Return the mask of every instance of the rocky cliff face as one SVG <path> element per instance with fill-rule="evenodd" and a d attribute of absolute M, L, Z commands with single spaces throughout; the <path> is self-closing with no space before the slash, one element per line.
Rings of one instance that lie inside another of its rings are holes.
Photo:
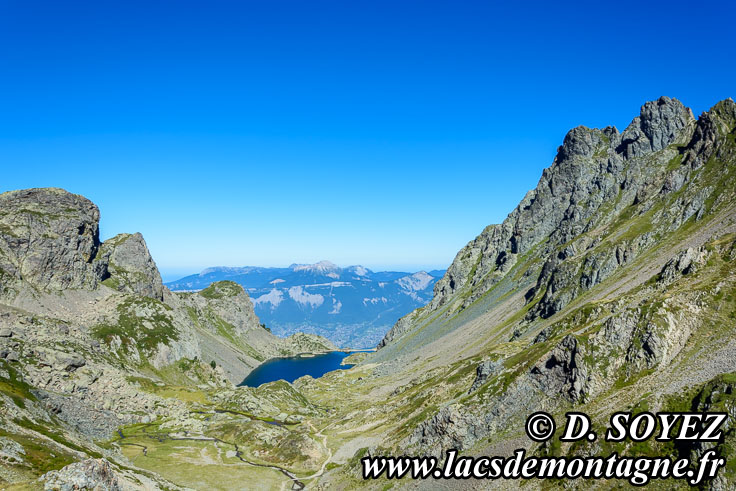
<path fill-rule="evenodd" d="M 0 195 L 0 266 L 4 281 L 4 290 L 12 286 L 14 282 L 23 282 L 42 291 L 60 291 L 72 289 L 96 289 L 101 282 L 119 291 L 163 300 L 163 287 L 160 275 L 141 234 L 121 234 L 101 244 L 99 240 L 99 209 L 86 198 L 55 188 L 43 188 L 9 192 Z"/>
<path fill-rule="evenodd" d="M 57 291 L 70 288 L 93 288 L 105 273 L 104 266 L 92 263 L 99 249 L 99 209 L 84 197 L 68 193 L 60 189 L 49 188 L 14 191 L 0 195 L 0 271 L 3 290 L 10 288 L 16 281 L 23 281 L 37 289 Z"/>

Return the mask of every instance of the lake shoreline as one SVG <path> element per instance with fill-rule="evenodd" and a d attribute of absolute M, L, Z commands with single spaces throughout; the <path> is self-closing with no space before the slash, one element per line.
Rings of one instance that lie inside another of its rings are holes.
<path fill-rule="evenodd" d="M 264 360 L 258 365 L 254 367 L 251 371 L 255 370 L 262 365 L 268 362 L 281 359 L 300 358 L 310 358 L 321 355 L 337 352 L 347 353 L 368 352 L 376 352 L 378 348 L 339 348 L 332 350 L 310 351 L 301 352 L 286 356 L 277 356 L 268 358 Z"/>
<path fill-rule="evenodd" d="M 278 380 L 284 380 L 290 383 L 303 376 L 307 375 L 317 378 L 331 371 L 344 369 L 348 369 L 354 365 L 353 363 L 346 364 L 342 363 L 344 359 L 357 353 L 369 353 L 375 349 L 359 349 L 343 348 L 334 350 L 322 350 L 314 352 L 304 352 L 289 356 L 273 357 L 260 364 L 250 372 L 244 378 L 237 386 L 257 387 L 264 384 Z"/>

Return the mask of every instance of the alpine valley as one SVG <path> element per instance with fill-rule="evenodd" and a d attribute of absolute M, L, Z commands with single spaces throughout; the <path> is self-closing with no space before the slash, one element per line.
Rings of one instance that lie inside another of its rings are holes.
<path fill-rule="evenodd" d="M 728 460 L 724 470 L 700 487 L 719 490 L 736 489 L 736 103 L 727 98 L 696 118 L 679 100 L 665 97 L 646 103 L 625 130 L 572 128 L 538 183 L 501 224 L 489 225 L 464 247 L 434 286 L 432 300 L 399 319 L 380 342 L 377 352 L 351 355 L 354 367 L 311 378 L 272 382 L 253 388 L 234 385 L 267 358 L 335 349 L 330 341 L 309 333 L 280 338 L 261 327 L 248 292 L 235 281 L 193 283 L 190 292 L 173 292 L 165 286 L 140 234 L 123 234 L 100 243 L 98 236 L 99 209 L 88 200 L 55 188 L 13 191 L 0 195 L 0 481 L 10 489 L 438 489 L 509 489 L 617 489 L 628 485 L 626 481 L 556 480 L 362 480 L 360 458 L 367 455 L 430 455 L 442 458 L 453 447 L 465 455 L 510 456 L 518 448 L 538 456 L 640 455 L 696 458 L 709 448 Z M 723 440 L 707 445 L 656 441 L 533 442 L 524 432 L 526 417 L 543 410 L 562 422 L 567 411 L 586 412 L 599 435 L 614 411 L 719 411 L 727 413 Z M 253 287 L 257 306 L 264 295 L 300 287 L 301 295 L 321 295 L 325 310 L 337 305 L 325 292 L 299 283 L 265 286 L 302 272 L 294 266 Z M 688 488 L 685 480 L 653 480 L 654 489 Z M 337 277 L 318 282 L 348 281 L 357 271 L 335 270 Z"/>
<path fill-rule="evenodd" d="M 188 291 L 204 289 L 214 282 L 228 280 L 242 285 L 253 301 L 255 312 L 260 319 L 275 335 L 286 336 L 299 332 L 311 333 L 323 336 L 341 347 L 362 348 L 375 347 L 397 320 L 417 308 L 424 306 L 432 297 L 434 283 L 444 274 L 444 270 L 422 271 L 413 274 L 400 272 L 374 272 L 362 266 L 338 267 L 327 260 L 311 265 L 294 264 L 286 268 L 244 267 L 222 267 L 208 268 L 197 275 L 193 275 L 165 284 L 173 291 Z"/>

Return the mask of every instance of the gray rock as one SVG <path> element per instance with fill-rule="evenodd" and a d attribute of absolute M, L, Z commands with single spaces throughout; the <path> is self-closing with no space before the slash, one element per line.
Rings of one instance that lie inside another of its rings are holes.
<path fill-rule="evenodd" d="M 410 437 L 408 443 L 412 445 L 419 445 L 425 451 L 431 455 L 440 457 L 445 449 L 451 448 L 460 449 L 466 448 L 469 443 L 476 440 L 479 432 L 478 423 L 470 415 L 464 414 L 458 406 L 450 405 L 442 408 L 429 420 L 419 425 Z"/>
<path fill-rule="evenodd" d="M 57 291 L 65 289 L 93 288 L 100 277 L 93 262 L 99 246 L 99 209 L 86 198 L 55 188 L 42 188 L 7 192 L 0 195 L 0 270 L 16 280 L 22 280 L 38 288 Z"/>
<path fill-rule="evenodd" d="M 13 335 L 13 331 L 9 328 L 0 328 L 0 337 L 4 338 L 8 338 L 12 336 Z"/>
<path fill-rule="evenodd" d="M 674 281 L 681 276 L 689 274 L 693 272 L 707 261 L 707 253 L 706 248 L 702 247 L 697 249 L 689 248 L 679 253 L 665 264 L 662 269 L 659 276 L 659 281 L 668 284 Z"/>
<path fill-rule="evenodd" d="M 479 364 L 476 370 L 476 376 L 468 392 L 469 393 L 473 392 L 479 388 L 488 381 L 489 378 L 499 373 L 503 370 L 503 363 L 500 361 L 488 360 Z"/>
<path fill-rule="evenodd" d="M 86 366 L 86 360 L 81 356 L 75 353 L 70 353 L 44 348 L 38 348 L 34 351 L 40 359 L 40 364 L 49 366 L 58 371 L 72 372 L 81 367 Z"/>
<path fill-rule="evenodd" d="M 26 454 L 24 447 L 17 442 L 8 437 L 2 436 L 4 437 L 0 437 L 0 458 L 6 459 L 10 458 L 17 462 L 23 461 Z"/>
<path fill-rule="evenodd" d="M 9 351 L 5 357 L 6 360 L 10 362 L 17 362 L 20 360 L 20 356 L 17 352 L 13 351 Z"/>
<path fill-rule="evenodd" d="M 547 341 L 552 335 L 554 330 L 550 325 L 541 330 L 533 340 L 531 344 L 538 344 Z"/>
<path fill-rule="evenodd" d="M 682 160 L 682 164 L 688 166 L 692 169 L 696 169 L 700 167 L 712 157 L 717 150 L 719 137 L 723 134 L 728 134 L 736 121 L 736 105 L 732 99 L 726 99 L 718 103 L 709 111 L 702 114 L 698 120 L 695 128 L 692 140 L 688 145 L 688 150 Z"/>
<path fill-rule="evenodd" d="M 585 362 L 581 347 L 574 336 L 568 335 L 558 344 L 548 357 L 535 365 L 531 371 L 532 378 L 536 380 L 542 392 L 547 394 L 558 393 L 573 402 L 580 400 L 586 392 L 589 367 Z"/>
<path fill-rule="evenodd" d="M 662 97 L 656 101 L 646 103 L 641 110 L 640 123 L 640 127 L 643 134 L 649 141 L 649 150 L 655 152 L 664 148 L 675 141 L 681 129 L 695 121 L 691 111 L 682 105 L 680 101 L 666 97 Z"/>
<path fill-rule="evenodd" d="M 107 266 L 106 284 L 120 291 L 146 296 L 159 300 L 163 300 L 163 286 L 160 274 L 151 256 L 144 239 L 140 233 L 133 234 L 120 234 L 106 241 L 101 245 L 98 260 Z"/>
<path fill-rule="evenodd" d="M 45 491 L 57 490 L 61 491 L 84 490 L 107 491 L 118 491 L 122 489 L 119 479 L 109 462 L 105 459 L 88 459 L 83 461 L 70 464 L 58 471 L 52 471 L 43 475 L 39 480 L 43 482 Z"/>
<path fill-rule="evenodd" d="M 71 372 L 75 371 L 77 369 L 86 365 L 86 360 L 82 357 L 75 354 L 71 354 L 66 357 L 59 359 L 63 366 L 63 370 Z"/>

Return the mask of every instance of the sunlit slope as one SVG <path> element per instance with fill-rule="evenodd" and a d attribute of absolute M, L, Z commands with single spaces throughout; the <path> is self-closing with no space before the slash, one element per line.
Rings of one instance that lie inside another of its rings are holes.
<path fill-rule="evenodd" d="M 722 101 L 696 120 L 677 100 L 664 98 L 646 104 L 625 132 L 576 128 L 568 134 L 552 166 L 545 170 L 539 184 L 501 225 L 490 226 L 459 253 L 443 279 L 438 282 L 431 304 L 403 318 L 385 338 L 378 352 L 357 368 L 368 373 L 341 402 L 351 420 L 335 424 L 336 439 L 360 428 L 350 446 L 367 436 L 371 452 L 441 454 L 450 447 L 472 453 L 509 452 L 522 446 L 534 452 L 571 453 L 602 452 L 588 445 L 541 447 L 523 436 L 523 420 L 533 411 L 546 410 L 559 415 L 572 408 L 590 413 L 597 425 L 604 425 L 613 411 L 633 408 L 664 409 L 707 408 L 714 404 L 733 404 L 730 394 L 731 372 L 736 372 L 736 171 L 736 105 L 730 100 Z M 358 470 L 356 461 L 345 460 L 347 467 L 333 475 L 335 480 L 349 480 Z M 654 443 L 638 449 L 648 454 L 680 452 Z M 718 450 L 725 456 L 734 451 L 729 439 Z M 625 443 L 605 451 L 631 451 Z M 316 398 L 330 377 L 317 382 Z M 704 402 L 712 391 L 725 394 Z M 735 477 L 728 471 L 723 476 L 729 483 Z M 370 399 L 381 399 L 381 405 L 370 405 Z"/>

